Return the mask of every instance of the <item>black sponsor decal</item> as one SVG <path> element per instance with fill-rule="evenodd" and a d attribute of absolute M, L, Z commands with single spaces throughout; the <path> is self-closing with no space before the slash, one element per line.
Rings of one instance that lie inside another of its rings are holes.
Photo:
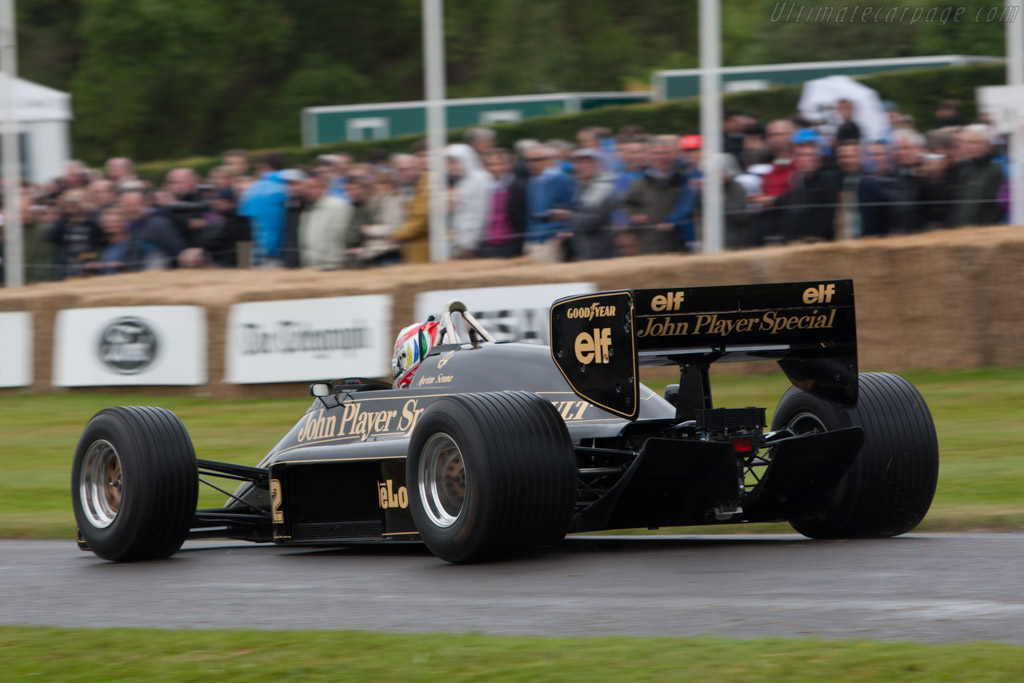
<path fill-rule="evenodd" d="M 776 284 L 636 290 L 636 347 L 641 351 L 663 351 L 668 354 L 705 346 L 716 349 L 728 346 L 766 344 L 787 345 L 796 348 L 832 348 L 855 339 L 852 283 L 847 280 L 829 282 L 781 283 Z"/>
<path fill-rule="evenodd" d="M 101 333 L 98 352 L 101 362 L 111 369 L 121 374 L 135 374 L 144 370 L 153 363 L 159 351 L 158 339 L 153 329 L 140 319 L 133 317 L 122 317 L 111 322 Z"/>
<path fill-rule="evenodd" d="M 632 292 L 623 291 L 601 293 L 559 300 L 551 308 L 552 357 L 555 363 L 576 394 L 590 402 L 613 413 L 632 419 L 638 414 L 637 356 L 634 346 Z"/>
<path fill-rule="evenodd" d="M 358 325 L 342 328 L 316 328 L 308 323 L 284 320 L 269 327 L 253 323 L 243 323 L 240 327 L 240 351 L 244 355 L 279 354 L 292 354 L 301 353 L 324 354 L 337 351 L 347 352 L 371 348 L 371 331 L 367 325 Z"/>

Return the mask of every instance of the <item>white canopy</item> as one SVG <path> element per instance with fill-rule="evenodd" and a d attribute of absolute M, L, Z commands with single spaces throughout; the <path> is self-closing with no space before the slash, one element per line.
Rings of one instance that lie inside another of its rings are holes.
<path fill-rule="evenodd" d="M 73 117 L 71 109 L 71 95 L 66 93 L 19 78 L 15 80 L 14 93 L 17 121 L 24 123 L 46 121 L 70 121 Z M 5 90 L 3 81 L 7 78 L 4 74 L 0 74 L 0 98 Z M 0 111 L 5 104 L 0 99 Z"/>
<path fill-rule="evenodd" d="M 891 129 L 881 100 L 876 91 L 847 76 L 836 75 L 805 82 L 798 106 L 800 113 L 813 120 L 824 120 L 833 125 L 841 123 L 835 111 L 835 103 L 842 98 L 852 101 L 854 111 L 853 118 L 861 130 L 862 142 L 887 138 Z"/>

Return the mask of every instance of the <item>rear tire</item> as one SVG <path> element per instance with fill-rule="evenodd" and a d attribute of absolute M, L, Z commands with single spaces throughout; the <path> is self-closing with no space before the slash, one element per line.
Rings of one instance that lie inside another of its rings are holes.
<path fill-rule="evenodd" d="M 500 559 L 532 554 L 555 546 L 563 540 L 568 529 L 576 498 L 576 473 L 575 452 L 565 424 L 551 403 L 527 392 L 490 393 L 455 395 L 436 400 L 423 414 L 412 435 L 407 464 L 410 507 L 417 530 L 428 548 L 442 560 L 458 563 Z"/>
<path fill-rule="evenodd" d="M 905 379 L 888 373 L 861 373 L 859 380 L 859 399 L 856 408 L 848 409 L 815 397 L 794 387 L 789 389 L 781 400 L 772 421 L 772 430 L 789 427 L 798 433 L 858 426 L 864 429 L 865 441 L 860 452 L 838 485 L 822 513 L 790 522 L 794 529 L 805 536 L 817 539 L 890 537 L 906 533 L 918 525 L 929 509 L 936 487 L 939 463 L 937 440 L 931 415 L 920 393 Z"/>
<path fill-rule="evenodd" d="M 126 562 L 170 557 L 182 546 L 195 515 L 198 492 L 198 472 L 193 445 L 181 421 L 170 411 L 153 407 L 115 407 L 98 412 L 88 423 L 77 446 L 72 471 L 72 500 L 80 537 L 95 554 L 103 559 Z"/>

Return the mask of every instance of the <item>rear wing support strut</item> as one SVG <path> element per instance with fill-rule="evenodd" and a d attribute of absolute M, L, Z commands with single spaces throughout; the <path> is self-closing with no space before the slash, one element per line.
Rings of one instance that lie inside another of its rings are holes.
<path fill-rule="evenodd" d="M 713 408 L 712 395 L 710 385 L 709 370 L 711 361 L 704 362 L 680 364 L 679 392 L 676 404 L 676 422 L 680 423 L 690 420 L 696 419 L 698 410 L 709 410 Z"/>

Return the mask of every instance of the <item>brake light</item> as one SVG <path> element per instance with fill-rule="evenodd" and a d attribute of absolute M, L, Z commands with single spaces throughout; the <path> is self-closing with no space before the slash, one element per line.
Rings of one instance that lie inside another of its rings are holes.
<path fill-rule="evenodd" d="M 755 449 L 753 439 L 749 437 L 739 437 L 731 439 L 731 441 L 734 452 L 742 454 L 753 453 Z"/>

